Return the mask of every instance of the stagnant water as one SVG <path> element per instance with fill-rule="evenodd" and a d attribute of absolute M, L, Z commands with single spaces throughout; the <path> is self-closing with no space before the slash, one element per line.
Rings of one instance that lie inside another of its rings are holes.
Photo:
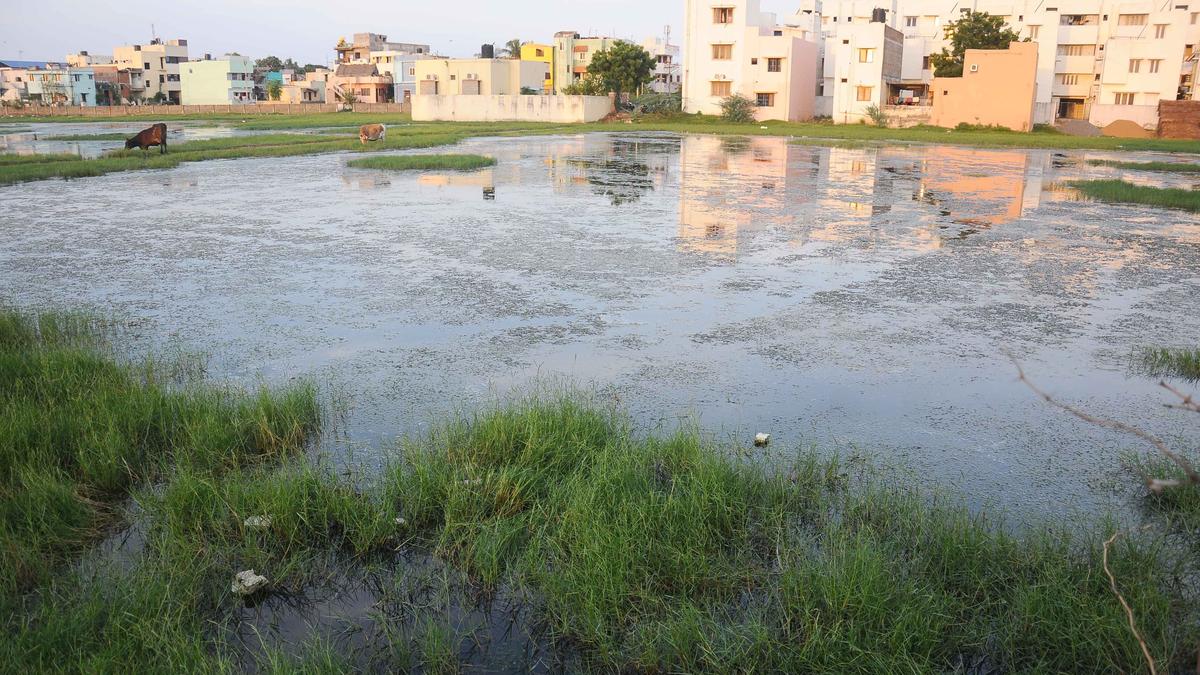
<path fill-rule="evenodd" d="M 746 442 L 756 431 L 770 432 L 776 445 L 808 444 L 899 460 L 927 480 L 958 489 L 975 504 L 989 502 L 1025 516 L 1114 509 L 1131 480 L 1119 453 L 1141 447 L 1124 438 L 1091 428 L 1041 403 L 1017 381 L 1007 350 L 1047 389 L 1093 412 L 1135 422 L 1169 437 L 1184 429 L 1154 381 L 1130 372 L 1131 353 L 1143 345 L 1194 345 L 1200 318 L 1200 219 L 1181 212 L 1079 201 L 1055 185 L 1075 177 L 1121 175 L 1143 182 L 1187 185 L 1186 179 L 1090 167 L 1083 160 L 1106 154 L 925 146 L 849 149 L 792 145 L 785 139 L 629 134 L 470 140 L 454 150 L 495 155 L 498 167 L 473 173 L 395 173 L 347 168 L 345 154 L 193 163 L 168 171 L 122 173 L 74 181 L 47 181 L 0 188 L 4 243 L 0 250 L 0 303 L 109 308 L 140 321 L 148 347 L 173 343 L 211 353 L 210 374 L 249 382 L 311 376 L 344 392 L 351 407 L 336 451 L 370 463 L 381 444 L 500 394 L 547 381 L 568 381 L 617 400 L 646 426 L 670 428 L 692 418 L 718 437 Z"/>

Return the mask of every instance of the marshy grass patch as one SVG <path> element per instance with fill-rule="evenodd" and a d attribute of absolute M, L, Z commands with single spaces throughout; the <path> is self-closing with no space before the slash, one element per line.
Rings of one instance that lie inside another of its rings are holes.
<path fill-rule="evenodd" d="M 1200 382 L 1200 349 L 1188 348 L 1148 347 L 1134 353 L 1134 369 L 1139 372 L 1148 376 L 1158 378 L 1177 378 L 1192 382 Z"/>
<path fill-rule="evenodd" d="M 1098 159 L 1091 159 L 1086 162 L 1092 166 L 1098 166 L 1154 172 L 1187 173 L 1200 173 L 1200 164 L 1181 162 L 1170 162 L 1162 161 L 1140 162 Z"/>
<path fill-rule="evenodd" d="M 1088 180 L 1070 181 L 1065 185 L 1078 191 L 1083 195 L 1094 200 L 1112 203 L 1123 203 L 1136 204 L 1195 212 L 1200 211 L 1200 193 L 1192 190 L 1176 188 L 1163 188 L 1135 185 L 1126 181 L 1106 179 L 1107 180 Z"/>
<path fill-rule="evenodd" d="M 356 168 L 402 171 L 413 170 L 442 170 L 467 171 L 494 166 L 496 162 L 495 158 L 471 154 L 443 154 L 439 155 L 411 155 L 372 157 L 350 160 L 346 165 Z"/>

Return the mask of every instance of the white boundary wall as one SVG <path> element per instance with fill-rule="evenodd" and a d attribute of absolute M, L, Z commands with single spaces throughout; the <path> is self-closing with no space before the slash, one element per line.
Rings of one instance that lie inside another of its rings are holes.
<path fill-rule="evenodd" d="M 414 121 L 449 121 L 482 122 L 515 121 L 574 123 L 594 122 L 603 118 L 614 110 L 613 101 L 609 96 L 523 95 L 418 95 L 412 97 L 412 115 Z"/>

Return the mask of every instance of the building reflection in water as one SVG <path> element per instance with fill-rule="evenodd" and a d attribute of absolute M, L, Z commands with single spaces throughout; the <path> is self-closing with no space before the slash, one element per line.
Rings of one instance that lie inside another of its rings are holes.
<path fill-rule="evenodd" d="M 489 168 L 476 171 L 464 172 L 429 174 L 423 174 L 418 177 L 418 184 L 423 186 L 439 188 L 475 188 L 481 191 L 482 199 L 486 201 L 494 201 L 496 197 L 496 181 L 495 170 Z"/>
<path fill-rule="evenodd" d="M 607 143 L 599 145 L 582 140 L 558 149 L 544 160 L 552 183 L 556 190 L 572 189 L 587 185 L 595 194 L 605 197 L 614 206 L 637 202 L 650 193 L 662 190 L 670 175 L 675 156 L 679 149 L 679 138 L 663 136 L 610 137 Z"/>
<path fill-rule="evenodd" d="M 913 250 L 937 249 L 950 239 L 967 237 L 981 230 L 1014 221 L 1040 205 L 1044 169 L 1039 153 L 980 150 L 945 146 L 911 147 L 847 148 L 796 145 L 781 137 L 727 138 L 696 136 L 683 138 L 680 156 L 680 246 L 683 250 L 722 255 L 736 255 L 747 234 L 768 227 L 789 227 L 794 245 L 834 243 Z"/>

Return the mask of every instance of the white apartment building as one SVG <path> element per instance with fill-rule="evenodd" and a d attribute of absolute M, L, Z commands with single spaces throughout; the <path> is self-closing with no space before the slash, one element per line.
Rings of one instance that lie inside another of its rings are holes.
<path fill-rule="evenodd" d="M 113 54 L 113 63 L 120 68 L 142 68 L 146 84 L 145 98 L 152 98 L 161 93 L 168 100 L 174 103 L 181 103 L 180 64 L 188 61 L 188 44 L 186 39 L 175 39 L 164 42 L 157 37 L 148 44 L 139 44 L 116 47 Z"/>
<path fill-rule="evenodd" d="M 819 64 L 819 50 L 812 31 L 796 22 L 780 25 L 775 15 L 761 11 L 759 0 L 687 0 L 685 16 L 685 44 L 683 86 L 683 111 L 691 113 L 720 114 L 721 101 L 736 93 L 757 102 L 759 120 L 804 120 L 813 117 Z"/>
<path fill-rule="evenodd" d="M 656 64 L 652 80 L 649 87 L 652 91 L 659 93 L 674 93 L 680 91 L 682 86 L 681 48 L 677 45 L 671 44 L 667 38 L 647 38 L 641 46 L 655 59 Z"/>
<path fill-rule="evenodd" d="M 868 109 L 874 106 L 882 108 L 902 89 L 902 71 L 904 40 L 902 33 L 882 22 L 864 22 L 845 26 L 838 31 L 837 35 L 824 41 L 824 56 L 816 109 L 817 115 L 830 117 L 837 123 L 857 123 L 869 119 Z"/>
<path fill-rule="evenodd" d="M 1099 127 L 1123 118 L 1149 127 L 1157 121 L 1157 101 L 1198 97 L 1192 82 L 1195 66 L 1194 48 L 1200 41 L 1200 0 L 1174 0 L 1170 2 L 1139 0 L 893 0 L 889 4 L 856 0 L 803 0 L 802 11 L 818 17 L 827 45 L 848 27 L 868 22 L 874 9 L 882 4 L 888 9 L 886 23 L 904 34 L 904 56 L 900 84 L 927 103 L 933 72 L 930 57 L 945 48 L 944 28 L 967 9 L 1003 17 L 1014 31 L 1039 45 L 1035 123 L 1051 123 L 1059 119 L 1087 119 Z"/>

